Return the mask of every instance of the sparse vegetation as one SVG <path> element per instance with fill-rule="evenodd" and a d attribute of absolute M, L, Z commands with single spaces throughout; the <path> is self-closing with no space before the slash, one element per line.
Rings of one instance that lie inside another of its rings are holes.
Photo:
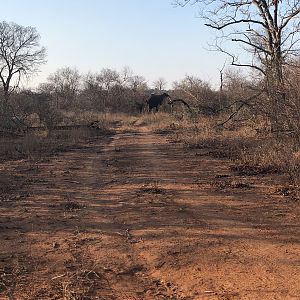
<path fill-rule="evenodd" d="M 220 299 L 257 299 L 265 296 L 269 299 L 290 299 L 299 294 L 299 274 L 296 269 L 300 251 L 298 244 L 300 186 L 300 94 L 299 66 L 300 1 L 249 1 L 173 0 L 179 6 L 202 4 L 206 25 L 221 32 L 221 38 L 244 46 L 246 63 L 239 61 L 237 56 L 216 43 L 217 50 L 230 56 L 231 65 L 251 68 L 249 73 L 237 72 L 225 65 L 220 71 L 220 87 L 195 75 L 188 75 L 170 84 L 161 76 L 149 86 L 147 80 L 126 66 L 120 71 L 100 66 L 99 71 L 83 74 L 75 67 L 60 67 L 35 89 L 23 89 L 20 85 L 21 79 L 37 72 L 46 59 L 46 50 L 39 44 L 40 37 L 35 28 L 21 26 L 14 23 L 0 22 L 0 163 L 0 235 L 1 239 L 0 268 L 0 296 L 9 299 L 53 299 L 76 300 L 103 299 L 200 299 L 211 296 Z M 240 274 L 246 274 L 243 281 Z"/>
<path fill-rule="evenodd" d="M 299 145 L 298 140 L 287 135 L 285 138 L 278 139 L 270 132 L 265 130 L 263 121 L 255 123 L 251 120 L 229 124 L 228 128 L 222 126 L 218 126 L 219 121 L 222 116 L 214 117 L 200 116 L 195 118 L 188 115 L 182 116 L 171 115 L 160 113 L 153 115 L 146 115 L 140 118 L 134 125 L 139 124 L 150 127 L 153 132 L 170 135 L 172 141 L 181 143 L 188 148 L 202 150 L 199 154 L 222 158 L 230 159 L 233 164 L 232 169 L 241 174 L 247 175 L 270 174 L 279 174 L 286 175 L 286 185 L 297 190 L 299 186 L 300 175 L 299 170 L 300 161 L 299 158 Z"/>

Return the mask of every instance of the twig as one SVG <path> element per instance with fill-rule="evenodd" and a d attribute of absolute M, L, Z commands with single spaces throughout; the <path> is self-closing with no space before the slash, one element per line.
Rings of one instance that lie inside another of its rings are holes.
<path fill-rule="evenodd" d="M 67 275 L 68 274 L 63 274 L 61 275 L 56 276 L 52 278 L 51 279 L 51 280 L 55 280 L 63 277 Z"/>

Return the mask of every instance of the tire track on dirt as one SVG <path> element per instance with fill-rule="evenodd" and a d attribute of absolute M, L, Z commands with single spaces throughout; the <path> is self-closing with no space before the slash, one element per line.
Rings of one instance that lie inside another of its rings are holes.
<path fill-rule="evenodd" d="M 230 173 L 230 163 L 207 157 L 200 157 L 191 151 L 185 152 L 180 145 L 174 145 L 170 149 L 165 137 L 149 133 L 144 127 L 137 132 L 122 135 L 112 144 L 117 150 L 115 154 L 115 167 L 122 173 L 130 176 L 126 191 L 137 190 L 137 197 L 126 197 L 122 220 L 130 230 L 135 239 L 143 241 L 134 245 L 137 255 L 145 260 L 150 275 L 168 286 L 176 289 L 178 295 L 195 299 L 249 299 L 263 298 L 268 299 L 297 299 L 299 292 L 299 266 L 297 256 L 300 252 L 299 242 L 299 209 L 294 205 L 282 204 L 282 198 L 265 192 L 263 182 L 271 183 L 269 178 L 251 178 L 259 183 L 247 190 L 247 184 L 237 188 L 221 191 L 214 186 L 214 182 L 224 174 L 239 180 L 238 176 Z M 284 274 L 290 278 L 289 283 L 284 280 Z M 133 202 L 133 208 L 127 208 Z"/>

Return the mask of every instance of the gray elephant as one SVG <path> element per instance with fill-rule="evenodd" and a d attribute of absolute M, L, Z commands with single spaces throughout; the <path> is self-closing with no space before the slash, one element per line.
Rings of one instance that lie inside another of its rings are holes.
<path fill-rule="evenodd" d="M 168 98 L 171 99 L 170 95 L 166 93 L 162 93 L 164 94 L 158 95 L 152 94 L 150 98 L 147 101 L 147 103 L 149 110 L 150 113 L 152 109 L 155 108 L 156 112 L 158 111 L 159 107 L 160 106 L 161 106 L 164 100 Z"/>

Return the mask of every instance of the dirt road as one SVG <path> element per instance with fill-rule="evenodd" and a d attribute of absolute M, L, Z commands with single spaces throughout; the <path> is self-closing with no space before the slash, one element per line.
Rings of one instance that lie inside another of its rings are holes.
<path fill-rule="evenodd" d="M 209 157 L 203 152 L 183 149 L 181 145 L 169 143 L 166 136 L 151 133 L 146 127 L 137 127 L 132 131 L 123 131 L 121 127 L 111 139 L 95 139 L 83 147 L 76 148 L 36 164 L 25 162 L 8 162 L 1 165 L 1 169 L 12 175 L 16 186 L 13 197 L 2 198 L 0 209 L 1 218 L 0 223 L 0 299 L 212 299 L 300 299 L 300 235 L 299 204 L 273 193 L 274 177 L 244 177 L 230 172 L 230 162 Z"/>

